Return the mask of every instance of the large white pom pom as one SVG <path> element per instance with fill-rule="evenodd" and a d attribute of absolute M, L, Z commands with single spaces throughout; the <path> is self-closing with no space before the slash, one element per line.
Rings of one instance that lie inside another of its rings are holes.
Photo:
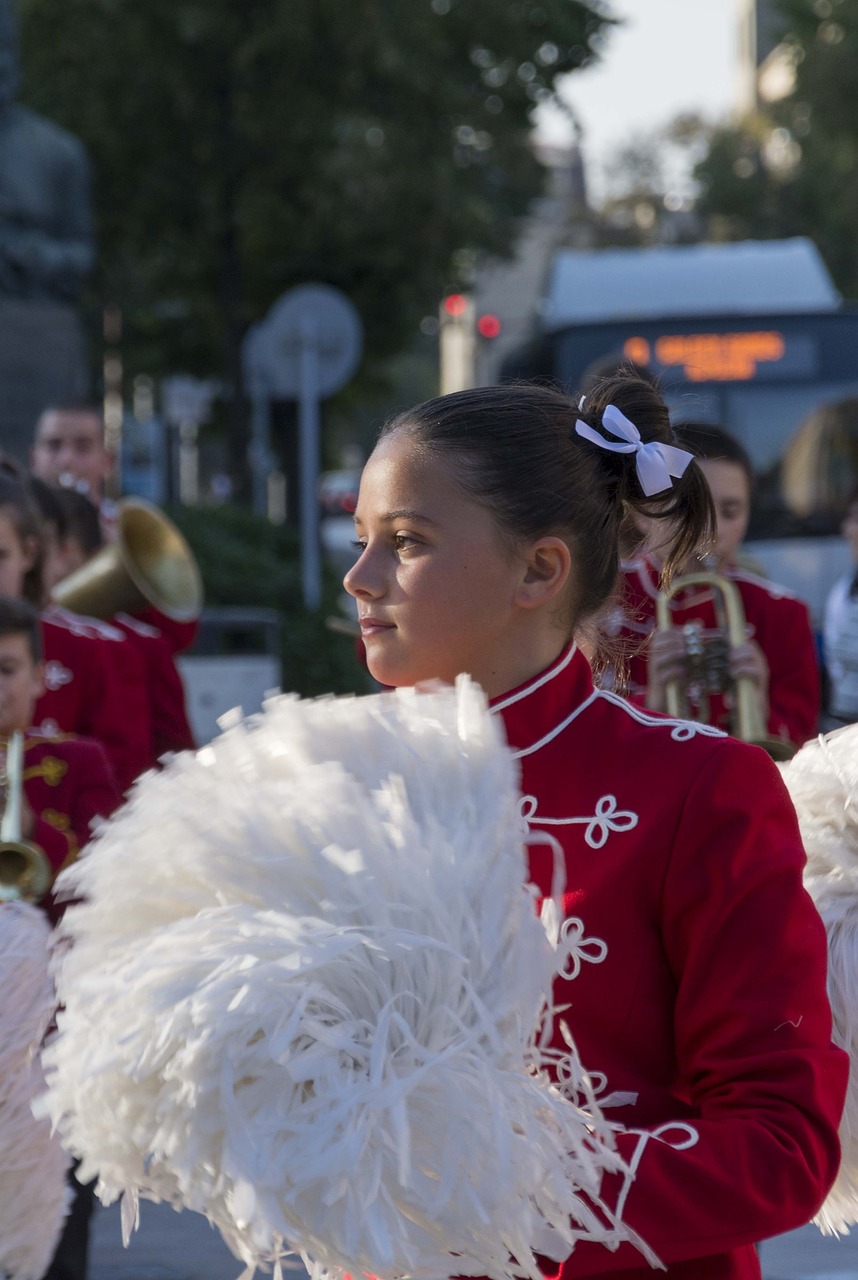
<path fill-rule="evenodd" d="M 40 1280 L 50 1262 L 67 1208 L 69 1195 L 65 1179 L 69 1162 L 47 1120 L 35 1118 L 30 1107 L 44 1084 L 37 1053 L 54 1011 L 54 989 L 49 973 L 48 946 L 49 926 L 37 908 L 16 901 L 0 904 L 0 1274 L 10 1280 Z"/>
<path fill-rule="evenodd" d="M 626 1172 L 613 1148 L 611 1125 L 578 1110 L 549 1082 L 536 1040 L 558 960 L 527 891 L 515 764 L 477 687 L 462 679 L 455 690 L 304 702 L 286 696 L 271 700 L 262 716 L 234 726 L 195 756 L 180 756 L 160 775 L 150 775 L 61 884 L 86 901 L 67 910 L 63 927 L 74 941 L 59 973 L 60 1032 L 46 1052 L 50 1114 L 106 1201 L 125 1193 L 129 1225 L 138 1195 L 205 1212 L 250 1271 L 297 1249 L 314 1275 L 366 1272 L 378 1277 L 538 1274 L 532 1250 L 563 1258 L 580 1238 L 616 1243 L 628 1236 L 609 1215 L 595 1213 L 604 1169 Z"/>
<path fill-rule="evenodd" d="M 809 742 L 781 769 L 797 812 L 807 856 L 805 882 L 825 925 L 828 942 L 828 992 L 833 1014 L 834 1039 L 850 1056 L 850 1081 L 840 1131 L 842 1158 L 838 1177 L 815 1222 L 826 1235 L 843 1232 L 858 1221 L 858 724 Z"/>

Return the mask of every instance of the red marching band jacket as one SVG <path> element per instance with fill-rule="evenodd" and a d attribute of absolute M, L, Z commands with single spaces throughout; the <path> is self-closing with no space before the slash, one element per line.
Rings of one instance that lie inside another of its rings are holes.
<path fill-rule="evenodd" d="M 151 729 L 143 662 L 118 630 L 50 604 L 42 613 L 46 692 L 37 701 L 33 723 L 46 737 L 62 733 L 75 733 L 96 739 L 105 749 L 122 793 L 149 764 Z"/>
<path fill-rule="evenodd" d="M 24 795 L 36 819 L 31 839 L 46 855 L 54 876 L 75 860 L 90 838 L 94 820 L 111 816 L 119 802 L 119 793 L 107 756 L 99 743 L 90 739 L 63 735 L 47 738 L 29 730 L 24 738 L 23 781 Z M 41 904 L 54 924 L 62 911 L 50 894 Z"/>
<path fill-rule="evenodd" d="M 173 646 L 160 629 L 136 617 L 121 612 L 111 620 L 113 625 L 121 630 L 143 659 L 152 735 L 151 765 L 167 753 L 194 748 L 196 744 L 187 716 L 184 687 L 173 657 Z"/>
<path fill-rule="evenodd" d="M 711 728 L 646 713 L 612 692 L 595 689 L 585 657 L 572 645 L 545 673 L 494 702 L 522 770 L 522 814 L 529 829 L 557 838 L 567 866 L 562 941 L 568 959 L 554 993 L 608 1114 L 635 1132 L 619 1137 L 620 1151 L 638 1170 L 630 1185 L 613 1175 L 602 1191 L 666 1265 L 670 1280 L 750 1280 L 761 1275 L 753 1243 L 804 1224 L 817 1212 L 837 1172 L 839 1157 L 838 1129 L 848 1073 L 848 1058 L 831 1043 L 831 1019 L 826 994 L 826 939 L 820 919 L 802 884 L 804 855 L 792 805 L 775 766 L 764 752 Z M 563 1279 L 607 1275 L 638 1280 L 654 1274 L 630 1243 L 615 1250 L 584 1243 L 558 1270 Z M 531 874 L 544 894 L 551 884 L 552 853 L 539 842 L 531 850 Z"/>
<path fill-rule="evenodd" d="M 800 745 L 816 734 L 820 709 L 820 681 L 816 650 L 807 606 L 784 588 L 734 566 L 725 573 L 740 591 L 750 635 L 761 647 L 769 667 L 769 710 L 768 733 Z M 648 650 L 644 642 L 656 626 L 656 601 L 659 590 L 658 568 L 645 557 L 624 565 L 621 585 L 619 630 L 630 643 L 627 695 L 640 706 L 646 705 Z M 673 625 L 678 627 L 699 619 L 707 630 L 717 626 L 713 594 L 709 587 L 689 587 L 670 602 Z M 710 695 L 710 722 L 728 732 L 730 725 L 730 710 L 721 694 Z"/>
<path fill-rule="evenodd" d="M 124 615 L 110 623 L 77 615 L 51 604 L 41 615 L 46 667 L 46 693 L 38 700 L 33 721 L 48 736 L 63 732 L 77 733 L 94 738 L 104 746 L 123 794 L 140 774 L 153 766 L 165 752 L 192 749 L 195 745 L 186 714 L 184 691 L 169 645 L 154 627 Z"/>

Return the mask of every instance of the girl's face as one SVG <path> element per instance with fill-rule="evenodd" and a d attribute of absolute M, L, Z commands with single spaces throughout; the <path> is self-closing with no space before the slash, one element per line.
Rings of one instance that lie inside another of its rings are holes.
<path fill-rule="evenodd" d="M 722 459 L 701 459 L 698 463 L 708 482 L 716 512 L 716 550 L 719 566 L 730 564 L 734 561 L 747 530 L 750 514 L 750 486 L 747 474 L 740 464 Z"/>
<path fill-rule="evenodd" d="M 526 562 L 504 542 L 489 511 L 464 495 L 446 461 L 428 454 L 406 436 L 396 432 L 380 441 L 363 471 L 355 519 L 359 558 L 343 580 L 347 591 L 355 598 L 370 672 L 383 685 L 404 686 L 431 679 L 452 682 L 459 673 L 468 672 L 492 697 L 530 677 L 530 669 L 522 671 L 521 600 L 522 582 L 527 574 Z"/>
<path fill-rule="evenodd" d="M 0 594 L 16 598 L 22 597 L 25 576 L 35 562 L 37 547 L 28 545 L 33 539 L 22 540 L 12 514 L 6 509 L 0 508 Z"/>

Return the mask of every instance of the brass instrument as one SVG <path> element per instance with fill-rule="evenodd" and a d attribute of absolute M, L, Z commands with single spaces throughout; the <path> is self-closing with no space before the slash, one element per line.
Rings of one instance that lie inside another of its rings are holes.
<path fill-rule="evenodd" d="M 117 536 L 86 563 L 55 586 L 51 596 L 56 603 L 77 613 L 106 620 L 123 611 L 132 613 L 143 606 L 153 606 L 168 618 L 184 623 L 199 617 L 203 602 L 203 588 L 198 566 L 182 534 L 163 512 L 142 498 L 122 498 L 117 504 Z"/>
<path fill-rule="evenodd" d="M 4 792 L 4 808 L 0 826 L 0 902 L 22 899 L 34 903 L 42 898 L 51 884 L 52 870 L 44 852 L 36 845 L 22 838 L 23 754 L 23 734 L 18 730 L 9 737 L 1 781 Z"/>
<path fill-rule="evenodd" d="M 749 677 L 732 678 L 729 668 L 730 649 L 744 644 L 747 638 L 745 611 L 738 588 L 726 576 L 710 571 L 700 571 L 678 577 L 668 589 L 660 591 L 656 604 L 656 617 L 659 630 L 671 630 L 670 602 L 678 593 L 691 586 L 709 586 L 715 594 L 715 606 L 720 628 L 713 637 L 706 637 L 699 623 L 691 623 L 684 627 L 688 665 L 684 690 L 679 679 L 666 684 L 667 713 L 676 718 L 688 718 L 688 689 L 693 683 L 699 691 L 699 719 L 704 720 L 708 714 L 708 693 L 733 692 L 734 704 L 731 729 L 735 737 L 763 748 L 776 761 L 787 760 L 795 754 L 796 746 L 787 740 L 768 735 L 762 720 L 754 681 Z"/>

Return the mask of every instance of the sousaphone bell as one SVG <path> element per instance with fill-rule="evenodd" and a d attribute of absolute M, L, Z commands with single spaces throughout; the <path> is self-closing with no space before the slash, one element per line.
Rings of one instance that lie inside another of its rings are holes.
<path fill-rule="evenodd" d="M 133 613 L 143 607 L 153 607 L 168 618 L 180 622 L 191 622 L 199 616 L 203 603 L 203 588 L 198 566 L 184 537 L 172 521 L 154 505 L 140 498 L 128 497 L 117 502 L 117 536 L 81 567 L 53 587 L 52 598 L 57 604 L 79 614 L 106 620 L 121 612 Z"/>

